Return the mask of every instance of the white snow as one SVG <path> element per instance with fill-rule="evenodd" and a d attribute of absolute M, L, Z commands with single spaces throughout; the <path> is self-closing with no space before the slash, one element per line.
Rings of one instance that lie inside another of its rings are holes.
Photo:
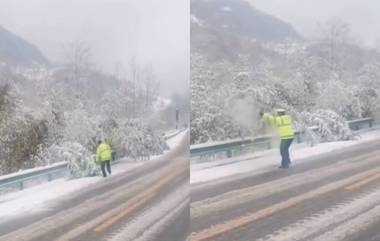
<path fill-rule="evenodd" d="M 153 102 L 153 110 L 156 112 L 161 111 L 167 108 L 172 102 L 172 100 L 161 96 L 157 97 L 157 98 L 155 102 Z"/>
<path fill-rule="evenodd" d="M 64 162 L 56 162 L 58 163 L 53 163 L 53 164 L 42 167 L 33 168 L 25 170 L 19 170 L 19 172 L 17 172 L 5 175 L 0 176 L 0 180 L 2 180 L 13 177 L 18 176 L 24 174 L 26 174 L 37 171 L 48 169 L 57 166 L 59 166 L 66 163 Z"/>
<path fill-rule="evenodd" d="M 105 180 L 102 176 L 97 176 L 95 177 L 91 177 L 69 180 L 62 178 L 46 183 L 31 187 L 21 191 L 0 195 L 0 223 L 8 217 L 24 215 L 51 210 L 51 209 L 56 203 L 67 195 L 82 189 L 85 189 L 90 186 Z M 148 161 L 134 162 L 126 159 L 122 159 L 116 164 L 112 166 L 112 176 L 110 177 L 116 176 L 144 165 Z M 181 140 L 187 136 L 187 129 L 167 141 L 169 146 L 171 149 L 178 145 L 181 141 Z M 159 156 L 155 156 L 148 162 L 157 161 Z"/>
<path fill-rule="evenodd" d="M 194 184 L 199 183 L 206 182 L 238 174 L 250 173 L 249 174 L 266 172 L 266 171 L 275 169 L 280 163 L 280 155 L 278 149 L 273 149 L 271 150 L 258 152 L 253 154 L 249 154 L 232 158 L 203 163 L 192 163 L 190 168 L 191 174 L 190 183 Z M 293 165 L 307 161 L 305 158 L 319 155 L 341 149 L 347 147 L 375 140 L 380 139 L 380 130 L 374 130 L 362 134 L 360 140 L 349 141 L 331 142 L 319 144 L 313 147 L 309 147 L 305 143 L 299 144 L 293 144 L 290 151 Z"/>
<path fill-rule="evenodd" d="M 166 140 L 171 139 L 186 129 L 173 129 L 175 130 L 168 131 L 164 133 L 164 136 Z"/>
<path fill-rule="evenodd" d="M 231 12 L 232 11 L 231 7 L 227 6 L 224 6 L 222 9 L 222 11 L 227 12 Z"/>
<path fill-rule="evenodd" d="M 197 17 L 192 14 L 191 14 L 190 18 L 192 23 L 197 24 L 200 26 L 204 26 L 203 25 L 202 21 L 197 18 Z"/>
<path fill-rule="evenodd" d="M 21 214 L 25 215 L 25 214 L 50 210 L 55 203 L 56 200 L 81 189 L 85 189 L 89 186 L 104 181 L 104 178 L 100 176 L 92 177 L 68 180 L 63 178 L 55 180 L 54 181 L 38 185 L 24 190 L 3 195 L 0 195 L 1 221 L 5 217 L 12 216 L 16 216 Z M 144 164 L 146 162 L 140 162 L 132 163 L 122 161 L 112 167 L 112 175 L 114 176 L 136 168 Z"/>
<path fill-rule="evenodd" d="M 247 137 L 245 138 L 239 138 L 230 140 L 222 141 L 216 141 L 203 143 L 199 144 L 191 145 L 191 149 L 201 148 L 208 147 L 212 146 L 217 145 L 229 144 L 237 142 L 241 142 L 243 140 L 248 139 L 251 137 Z M 263 135 L 262 137 L 264 137 Z"/>
<path fill-rule="evenodd" d="M 186 129 L 187 130 L 183 130 L 179 133 L 171 138 L 167 140 L 167 143 L 170 149 L 172 149 L 177 146 L 178 146 L 181 141 L 188 136 L 188 130 Z"/>

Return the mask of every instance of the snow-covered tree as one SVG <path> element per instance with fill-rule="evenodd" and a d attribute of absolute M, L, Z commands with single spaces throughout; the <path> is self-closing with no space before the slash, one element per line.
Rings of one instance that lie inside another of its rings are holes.
<path fill-rule="evenodd" d="M 312 127 L 317 127 L 316 133 L 319 139 L 323 141 L 331 141 L 346 140 L 350 140 L 354 138 L 354 136 L 344 119 L 332 110 L 324 109 L 318 109 L 311 113 L 309 112 L 304 112 L 300 114 L 300 119 L 305 126 Z"/>
<path fill-rule="evenodd" d="M 2 148 L 0 150 L 0 162 L 1 174 L 12 172 L 22 169 L 49 164 L 60 161 L 69 161 L 73 176 L 79 177 L 96 173 L 91 156 L 95 152 L 97 141 L 103 139 L 109 142 L 118 157 L 130 156 L 135 159 L 148 159 L 153 155 L 161 154 L 167 147 L 160 133 L 152 129 L 149 122 L 151 116 L 160 117 L 152 107 L 158 93 L 157 82 L 152 69 L 139 77 L 140 85 L 131 92 L 131 80 L 123 79 L 101 72 L 89 67 L 89 53 L 85 46 L 73 46 L 69 60 L 66 66 L 54 69 L 44 68 L 34 69 L 2 70 L 0 77 L 0 140 Z M 133 104 L 136 109 L 133 113 Z"/>

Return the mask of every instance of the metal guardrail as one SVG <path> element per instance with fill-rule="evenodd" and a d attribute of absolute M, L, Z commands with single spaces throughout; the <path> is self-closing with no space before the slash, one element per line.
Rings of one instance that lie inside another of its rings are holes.
<path fill-rule="evenodd" d="M 223 152 L 227 158 L 231 158 L 236 151 L 240 153 L 242 149 L 247 148 L 245 149 L 260 145 L 266 147 L 265 149 L 271 149 L 273 140 L 276 139 L 276 136 L 268 136 L 270 135 L 253 138 L 249 138 L 237 139 L 228 141 L 220 142 L 208 145 L 206 144 L 195 145 L 190 148 L 190 154 L 192 158 L 199 157 L 214 156 Z M 347 123 L 351 130 L 355 131 L 359 130 L 372 128 L 374 125 L 374 118 L 366 118 L 357 120 L 347 121 Z M 295 131 L 295 141 L 300 144 L 303 140 L 303 134 L 299 131 Z M 313 127 L 309 130 L 315 131 L 319 128 Z"/>
<path fill-rule="evenodd" d="M 226 142 L 222 142 L 210 145 L 200 145 L 194 146 L 190 148 L 190 153 L 191 157 L 200 156 L 213 155 L 217 153 L 224 152 L 225 152 L 227 157 L 232 157 L 232 154 L 233 150 L 240 149 L 244 146 L 248 146 L 249 145 L 263 143 L 266 145 L 270 145 L 270 142 L 267 140 L 271 140 L 273 138 L 270 136 L 263 136 L 261 137 L 255 138 L 253 139 L 249 138 L 245 139 L 233 140 Z M 270 148 L 270 146 L 267 147 Z"/>
<path fill-rule="evenodd" d="M 233 151 L 237 151 L 241 152 L 243 148 L 252 148 L 258 146 L 264 147 L 264 149 L 271 149 L 273 141 L 277 139 L 277 136 L 265 135 L 267 136 L 262 136 L 254 138 L 238 139 L 227 141 L 225 142 L 215 143 L 211 145 L 198 145 L 190 147 L 190 153 L 191 157 L 200 157 L 204 156 L 213 155 L 224 152 L 227 157 L 230 158 L 233 156 Z M 302 135 L 299 131 L 295 131 L 295 139 L 297 143 L 302 143 Z M 314 131 L 318 128 L 309 128 Z"/>
<path fill-rule="evenodd" d="M 185 128 L 184 128 L 177 130 L 173 131 L 173 133 L 167 134 L 163 134 L 165 140 L 171 139 L 172 138 L 178 135 L 187 129 Z"/>
<path fill-rule="evenodd" d="M 53 176 L 58 174 L 59 173 L 67 172 L 67 166 L 66 162 L 61 164 L 52 166 L 41 169 L 34 170 L 29 172 L 27 171 L 24 173 L 17 174 L 19 173 L 17 173 L 9 175 L 9 177 L 5 177 L 0 178 L 0 190 L 5 187 L 18 186 L 19 191 L 24 189 L 24 183 L 28 181 L 34 180 L 40 178 L 46 178 L 48 182 L 49 181 L 53 180 Z"/>
<path fill-rule="evenodd" d="M 375 120 L 372 118 L 364 118 L 362 119 L 355 120 L 349 121 L 347 121 L 347 123 L 352 131 L 353 129 L 354 131 L 363 129 L 363 127 L 373 128 Z"/>
<path fill-rule="evenodd" d="M 23 190 L 25 186 L 24 184 L 29 181 L 35 180 L 41 178 L 43 178 L 48 181 L 52 181 L 54 178 L 54 176 L 58 176 L 58 174 L 63 174 L 68 171 L 67 167 L 67 163 L 63 163 L 61 164 L 55 164 L 50 167 L 46 167 L 39 169 L 34 170 L 26 171 L 22 173 L 16 173 L 8 175 L 9 177 L 6 176 L 0 177 L 0 194 L 2 189 L 9 187 L 16 187 L 16 185 L 19 190 Z M 166 140 L 174 137 L 186 130 L 187 129 L 182 129 L 164 136 Z M 111 162 L 111 164 L 115 164 L 119 162 L 116 160 Z"/>
<path fill-rule="evenodd" d="M 61 163 L 63 164 L 56 165 L 49 167 L 45 167 L 42 169 L 30 170 L 29 172 L 27 169 L 25 173 L 14 173 L 9 175 L 9 177 L 5 176 L 1 177 L 0 175 L 0 193 L 1 195 L 1 190 L 4 188 L 17 186 L 19 190 L 23 190 L 24 188 L 24 184 L 29 181 L 36 180 L 40 178 L 42 179 L 43 178 L 49 182 L 55 179 L 54 176 L 59 176 L 59 177 L 63 176 L 58 174 L 64 174 L 69 173 L 69 171 L 67 167 L 67 163 Z M 117 164 L 120 160 L 115 160 L 111 162 L 111 165 Z"/>
<path fill-rule="evenodd" d="M 210 145 L 202 145 L 194 146 L 190 147 L 190 151 L 191 157 L 198 157 L 217 154 L 218 153 L 225 153 L 227 157 L 232 157 L 235 150 L 241 150 L 244 148 L 260 145 L 265 147 L 266 149 L 270 149 L 273 136 L 261 136 L 261 137 L 236 140 L 233 140 Z M 49 181 L 53 180 L 53 176 L 63 172 L 67 171 L 67 163 L 62 163 L 64 164 L 56 165 L 38 170 L 17 174 L 11 175 L 5 178 L 0 178 L 0 189 L 11 186 L 17 186 L 20 190 L 24 189 L 24 183 L 31 180 L 39 178 L 45 178 Z M 349 126 L 352 130 L 359 130 L 367 128 L 372 128 L 374 124 L 374 119 L 370 118 L 364 118 L 366 119 L 353 120 L 347 122 Z M 296 138 L 297 142 L 301 142 L 301 133 L 296 132 Z M 169 138 L 176 136 L 184 130 L 172 134 Z"/>

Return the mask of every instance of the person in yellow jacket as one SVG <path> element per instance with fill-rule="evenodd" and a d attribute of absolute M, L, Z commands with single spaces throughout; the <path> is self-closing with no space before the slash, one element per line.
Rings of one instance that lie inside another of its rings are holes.
<path fill-rule="evenodd" d="M 288 168 L 291 163 L 289 152 L 290 145 L 293 141 L 294 137 L 294 131 L 292 125 L 292 120 L 290 115 L 287 115 L 284 109 L 276 109 L 277 115 L 278 116 L 274 116 L 269 113 L 260 112 L 260 115 L 264 122 L 273 127 L 277 129 L 277 134 L 281 140 L 280 147 L 280 151 L 282 159 L 280 168 Z"/>
<path fill-rule="evenodd" d="M 102 171 L 103 177 L 106 177 L 107 175 L 105 168 L 106 167 L 109 174 L 110 176 L 111 174 L 111 167 L 110 163 L 112 159 L 112 151 L 111 147 L 107 143 L 100 141 L 98 141 L 98 145 L 96 153 L 96 160 L 100 162 Z"/>

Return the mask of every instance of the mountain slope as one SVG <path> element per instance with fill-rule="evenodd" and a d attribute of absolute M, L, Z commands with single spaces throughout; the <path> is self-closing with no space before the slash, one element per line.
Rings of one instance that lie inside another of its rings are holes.
<path fill-rule="evenodd" d="M 247 37 L 255 39 L 259 41 L 282 41 L 289 38 L 294 39 L 300 38 L 291 25 L 282 21 L 277 18 L 255 9 L 250 3 L 244 0 L 192 0 L 191 5 L 192 23 L 205 26 L 219 32 L 235 34 L 243 37 Z"/>
<path fill-rule="evenodd" d="M 34 64 L 47 64 L 48 62 L 41 52 L 37 47 L 18 36 L 14 34 L 0 26 L 0 61 L 10 65 L 27 66 Z"/>

